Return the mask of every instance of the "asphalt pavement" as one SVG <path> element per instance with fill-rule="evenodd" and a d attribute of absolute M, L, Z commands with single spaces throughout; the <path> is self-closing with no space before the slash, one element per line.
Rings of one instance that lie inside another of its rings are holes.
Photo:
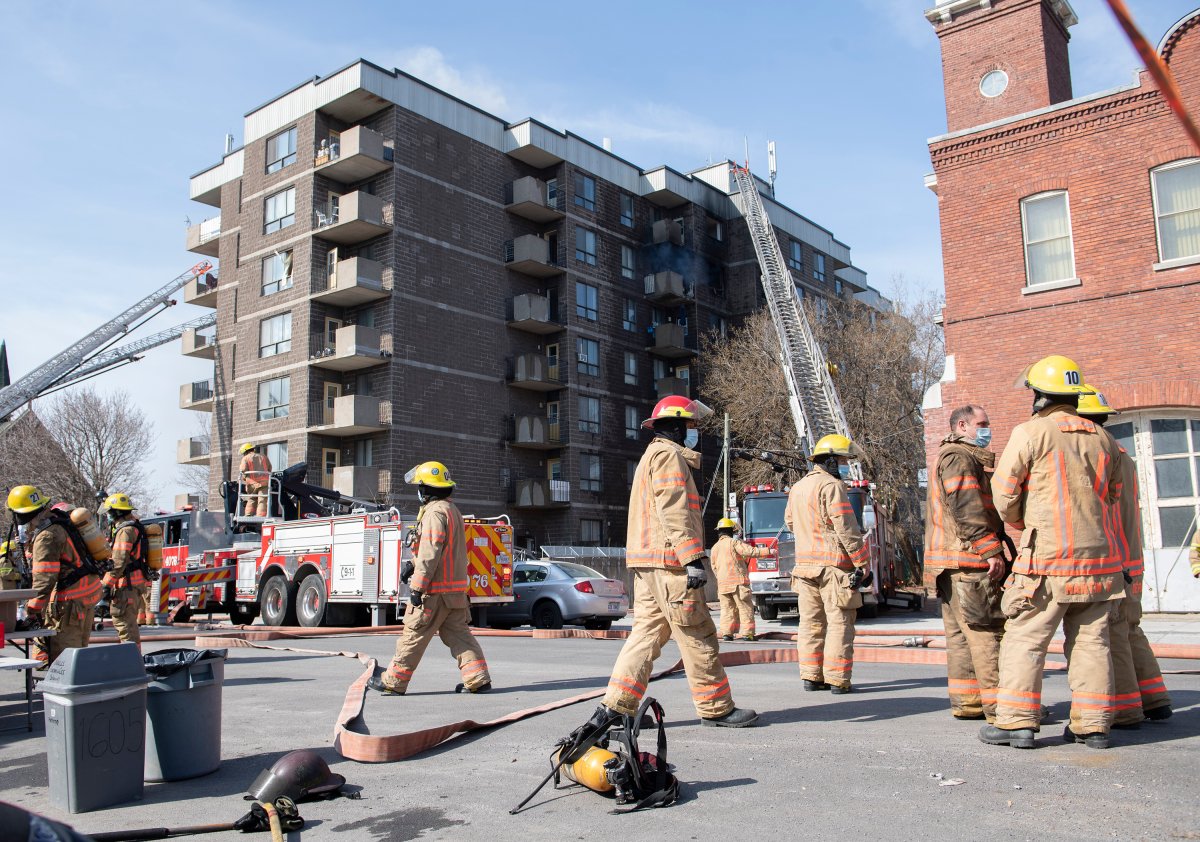
<path fill-rule="evenodd" d="M 1052 714 L 1033 751 L 987 746 L 976 740 L 979 723 L 953 721 L 946 701 L 944 666 L 863 663 L 856 666 L 851 696 L 803 692 L 795 664 L 740 666 L 729 671 L 736 703 L 761 712 L 758 728 L 732 730 L 700 726 L 682 674 L 650 685 L 668 713 L 668 753 L 683 787 L 679 804 L 628 815 L 611 815 L 612 801 L 580 788 L 544 789 L 521 815 L 507 813 L 546 775 L 554 742 L 588 718 L 594 703 L 582 703 L 493 730 L 461 736 L 408 760 L 385 765 L 343 761 L 332 748 L 332 727 L 349 685 L 362 671 L 351 658 L 257 649 L 230 649 L 223 688 L 222 766 L 216 773 L 187 781 L 147 784 L 142 801 L 75 816 L 51 805 L 40 703 L 36 730 L 0 732 L 0 797 L 89 832 L 232 821 L 248 809 L 241 796 L 257 774 L 289 750 L 308 747 L 320 752 L 360 798 L 303 804 L 306 826 L 292 840 L 590 840 L 628 836 L 692 840 L 757 838 L 970 839 L 1200 839 L 1195 783 L 1200 763 L 1200 674 L 1166 675 L 1176 712 L 1172 720 L 1114 733 L 1114 748 L 1103 752 L 1061 742 L 1070 696 L 1064 672 L 1047 672 L 1044 699 Z M 485 720 L 604 686 L 621 641 L 489 637 L 481 639 L 497 686 L 490 695 L 456 695 L 457 669 L 446 648 L 433 642 L 405 697 L 369 697 L 365 720 L 372 734 L 404 732 L 466 719 Z M 294 645 L 325 651 L 357 650 L 387 661 L 394 638 L 356 635 L 306 640 Z M 1145 622 L 1152 641 L 1200 643 L 1200 621 L 1190 617 L 1151 617 Z M 0 673 L 0 728 L 18 724 L 24 700 L 16 673 Z M 934 629 L 941 624 L 933 616 L 893 610 L 859 628 Z M 1196 661 L 1162 661 L 1163 670 L 1197 670 Z M 667 644 L 657 665 L 667 667 L 679 657 L 675 644 Z M 796 622 L 786 616 L 761 628 L 789 630 Z M 787 646 L 778 642 L 722 644 L 729 648 Z M 232 832 L 207 836 L 215 840 L 247 838 Z M 147 651 L 187 644 L 147 643 Z"/>

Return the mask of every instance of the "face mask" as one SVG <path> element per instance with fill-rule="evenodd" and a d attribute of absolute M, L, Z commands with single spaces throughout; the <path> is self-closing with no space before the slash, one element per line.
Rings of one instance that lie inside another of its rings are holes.
<path fill-rule="evenodd" d="M 992 432 L 990 428 L 977 428 L 974 442 L 977 447 L 984 448 L 988 447 L 992 439 Z"/>
<path fill-rule="evenodd" d="M 685 435 L 684 442 L 684 446 L 688 448 L 695 448 L 698 442 L 698 431 L 693 428 L 689 428 Z"/>
<path fill-rule="evenodd" d="M 848 464 L 839 463 L 838 468 L 839 476 L 844 480 L 849 479 L 850 475 L 850 468 Z"/>

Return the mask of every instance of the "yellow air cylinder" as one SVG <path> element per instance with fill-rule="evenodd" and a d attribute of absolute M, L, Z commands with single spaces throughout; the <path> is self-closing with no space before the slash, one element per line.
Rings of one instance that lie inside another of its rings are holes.
<path fill-rule="evenodd" d="M 111 552 L 103 533 L 93 517 L 91 511 L 82 507 L 71 510 L 70 519 L 82 536 L 89 552 L 95 561 L 107 561 L 111 556 Z"/>
<path fill-rule="evenodd" d="M 582 785 L 598 793 L 606 793 L 612 791 L 614 787 L 607 779 L 605 764 L 610 760 L 615 759 L 616 755 L 609 751 L 598 746 L 591 746 L 579 760 L 572 764 L 564 764 L 561 768 L 562 772 L 569 780 Z"/>
<path fill-rule="evenodd" d="M 147 562 L 148 566 L 151 570 L 160 570 L 163 565 L 163 532 L 160 524 L 150 524 L 145 527 L 147 535 L 149 550 Z"/>

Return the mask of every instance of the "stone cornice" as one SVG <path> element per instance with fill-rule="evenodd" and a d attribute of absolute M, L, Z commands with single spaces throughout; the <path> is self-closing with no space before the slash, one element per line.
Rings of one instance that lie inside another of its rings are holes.
<path fill-rule="evenodd" d="M 925 10 L 924 14 L 928 21 L 935 25 L 951 23 L 956 15 L 978 9 L 991 10 L 994 0 L 943 0 L 933 8 Z M 1048 0 L 1050 6 L 1057 16 L 1063 27 L 1071 27 L 1078 23 L 1078 18 L 1068 0 Z"/>

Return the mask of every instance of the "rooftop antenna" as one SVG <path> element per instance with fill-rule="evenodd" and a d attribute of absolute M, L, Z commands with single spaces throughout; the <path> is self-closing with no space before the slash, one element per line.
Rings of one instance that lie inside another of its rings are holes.
<path fill-rule="evenodd" d="M 225 154 L 228 155 L 234 151 L 234 135 L 228 132 L 225 136 Z"/>
<path fill-rule="evenodd" d="M 767 144 L 768 154 L 769 186 L 772 198 L 775 198 L 775 183 L 777 172 L 776 143 L 772 139 Z"/>

